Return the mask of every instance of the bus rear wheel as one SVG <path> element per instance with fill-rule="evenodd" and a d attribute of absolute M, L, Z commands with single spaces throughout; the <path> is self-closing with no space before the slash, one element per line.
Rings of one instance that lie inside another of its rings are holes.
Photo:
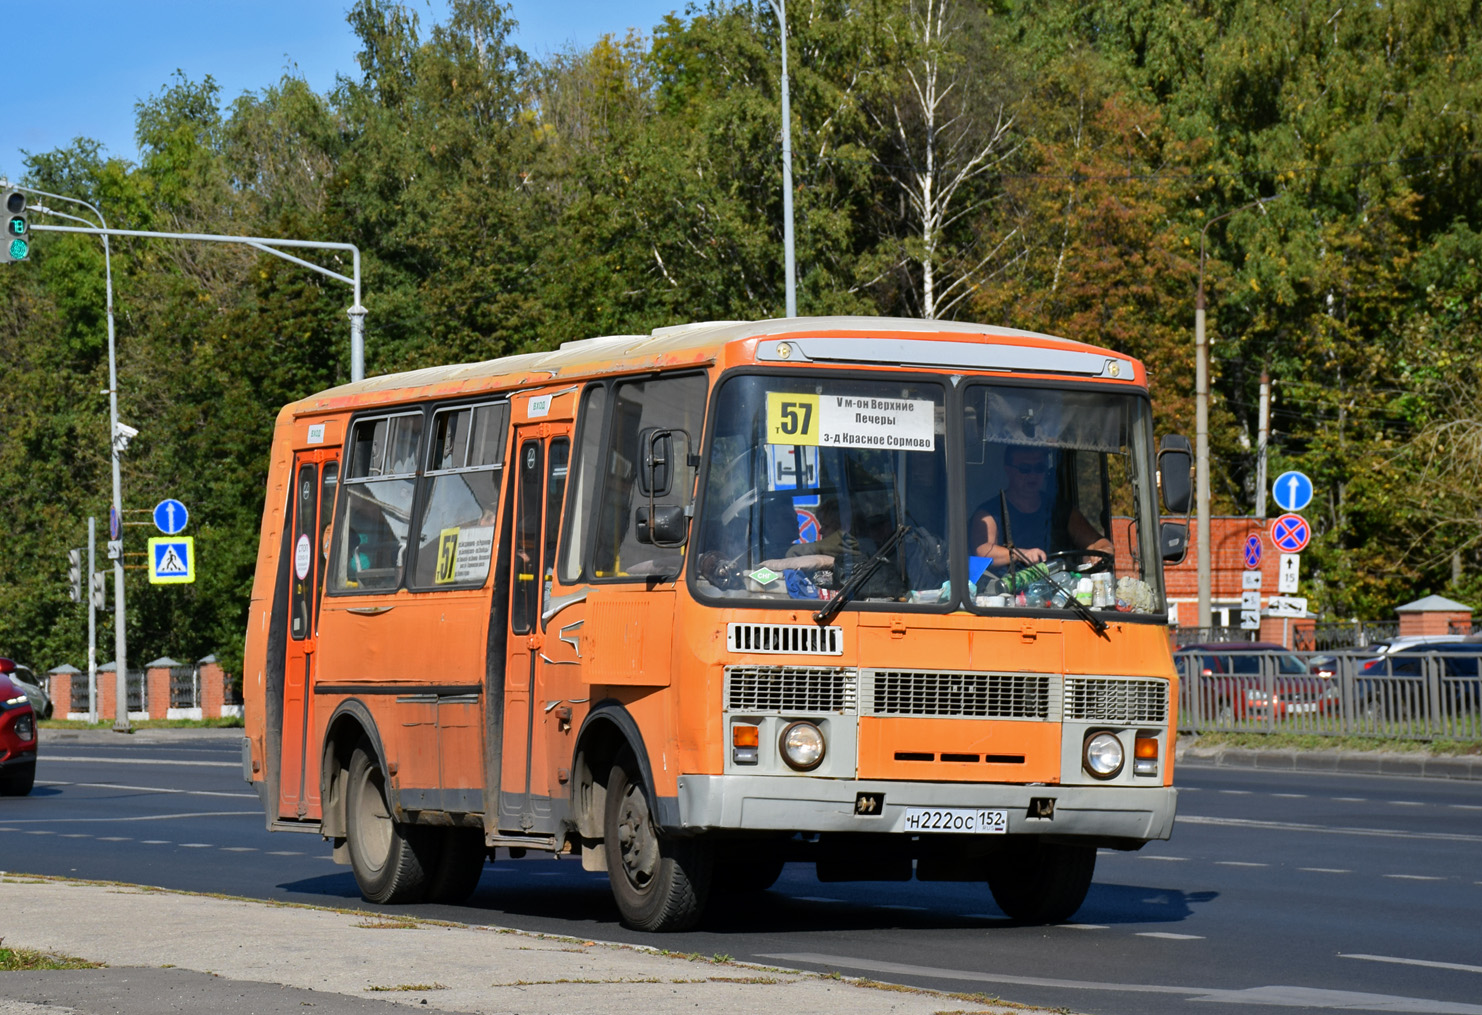
<path fill-rule="evenodd" d="M 474 892 L 480 880 L 488 852 L 481 828 L 426 828 L 436 840 L 435 870 L 429 876 L 426 895 L 427 901 L 450 904 L 460 904 Z"/>
<path fill-rule="evenodd" d="M 604 830 L 610 885 L 623 923 L 636 929 L 653 932 L 680 931 L 694 926 L 701 917 L 709 890 L 713 863 L 707 843 L 662 837 L 654 825 L 635 759 L 628 753 L 613 767 L 607 785 Z"/>
<path fill-rule="evenodd" d="M 426 866 L 430 853 L 424 829 L 394 820 L 387 803 L 384 778 L 378 758 L 362 744 L 353 751 L 348 770 L 346 830 L 352 870 L 363 897 L 368 901 L 380 904 L 418 902 L 424 897 L 427 883 Z"/>
<path fill-rule="evenodd" d="M 1029 924 L 1046 924 L 1063 922 L 1076 912 L 1084 902 L 1093 878 L 1096 855 L 1096 847 L 1031 841 L 1006 843 L 1006 848 L 994 855 L 987 880 L 995 902 L 1014 921 Z"/>

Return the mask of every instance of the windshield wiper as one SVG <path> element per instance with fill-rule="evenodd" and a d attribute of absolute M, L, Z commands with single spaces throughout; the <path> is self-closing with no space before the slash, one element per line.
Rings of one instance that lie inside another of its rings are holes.
<path fill-rule="evenodd" d="M 822 608 L 812 615 L 816 623 L 825 624 L 855 595 L 859 588 L 888 558 L 908 530 L 908 526 L 900 525 L 874 555 L 859 565 L 834 597 L 829 600 Z"/>

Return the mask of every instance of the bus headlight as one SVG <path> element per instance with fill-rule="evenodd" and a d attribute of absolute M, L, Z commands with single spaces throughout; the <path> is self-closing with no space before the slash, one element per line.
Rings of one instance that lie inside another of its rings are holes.
<path fill-rule="evenodd" d="M 783 758 L 790 767 L 800 771 L 807 771 L 816 768 L 824 758 L 826 747 L 824 735 L 819 727 L 812 722 L 798 721 L 790 724 L 783 731 L 780 741 L 780 750 Z"/>
<path fill-rule="evenodd" d="M 1125 751 L 1119 738 L 1111 733 L 1102 731 L 1089 735 L 1085 741 L 1083 751 L 1083 766 L 1094 778 L 1107 779 L 1115 777 L 1122 769 L 1125 759 Z"/>

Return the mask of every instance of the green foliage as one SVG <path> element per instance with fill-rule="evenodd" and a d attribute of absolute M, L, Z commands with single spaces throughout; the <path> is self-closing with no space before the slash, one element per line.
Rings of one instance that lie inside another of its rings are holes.
<path fill-rule="evenodd" d="M 1382 5 L 1264 4 L 1248 0 L 793 0 L 787 32 L 800 312 L 938 314 L 1037 329 L 1116 347 L 1147 362 L 1161 431 L 1192 430 L 1192 298 L 1201 273 L 1208 301 L 1216 511 L 1245 514 L 1253 507 L 1258 382 L 1264 370 L 1275 379 L 1271 473 L 1301 467 L 1318 486 L 1303 589 L 1330 614 L 1382 618 L 1397 604 L 1434 590 L 1482 606 L 1482 380 L 1475 362 L 1482 335 L 1482 181 L 1475 138 L 1482 109 L 1482 14 L 1464 0 L 1400 0 Z M 361 52 L 328 95 L 291 76 L 235 97 L 179 74 L 137 105 L 138 166 L 110 157 L 92 140 L 28 157 L 28 185 L 93 203 L 115 227 L 342 240 L 360 247 L 370 374 L 553 347 L 563 340 L 705 319 L 770 317 L 784 312 L 779 22 L 768 4 L 710 0 L 638 33 L 533 61 L 510 42 L 514 11 L 495 0 L 453 0 L 446 22 L 424 26 L 409 3 L 359 0 L 347 15 Z M 346 286 L 248 247 L 118 239 L 110 243 L 121 418 L 142 431 L 122 461 L 125 507 L 136 513 L 171 495 L 189 505 L 201 564 L 196 585 L 154 588 L 128 571 L 130 653 L 190 660 L 214 652 L 236 669 L 257 546 L 269 434 L 280 405 L 349 379 Z M 0 650 L 41 668 L 85 659 L 83 612 L 65 599 L 65 553 L 109 507 L 104 247 L 93 237 L 38 232 L 30 262 L 0 270 L 0 470 L 10 518 L 0 569 Z M 920 88 L 933 72 L 940 85 L 935 106 Z M 324 254 L 320 264 L 348 274 L 348 259 Z M 86 209 L 48 197 L 47 206 L 86 217 Z M 142 529 L 127 529 L 129 551 L 142 549 Z"/>

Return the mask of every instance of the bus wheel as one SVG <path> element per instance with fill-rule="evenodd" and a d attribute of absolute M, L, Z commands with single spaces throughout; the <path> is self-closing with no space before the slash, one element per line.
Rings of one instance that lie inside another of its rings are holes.
<path fill-rule="evenodd" d="M 711 879 L 712 861 L 709 845 L 695 840 L 679 840 L 661 837 L 654 825 L 633 756 L 626 753 L 613 768 L 607 785 L 604 828 L 610 885 L 623 922 L 636 929 L 655 932 L 684 930 L 693 926 L 702 915 Z"/>
<path fill-rule="evenodd" d="M 378 759 L 362 744 L 354 750 L 350 759 L 346 802 L 347 836 L 352 869 L 364 899 L 377 903 L 402 903 L 421 901 L 427 883 L 423 856 L 427 853 L 425 830 L 394 820 L 387 805 L 384 780 Z"/>
<path fill-rule="evenodd" d="M 431 828 L 422 830 L 431 833 L 436 845 L 435 869 L 428 879 L 427 901 L 451 904 L 463 903 L 477 887 L 482 874 L 487 854 L 482 830 L 474 828 Z"/>
<path fill-rule="evenodd" d="M 991 857 L 993 865 L 988 874 L 988 884 L 995 901 L 1008 917 L 1018 922 L 1032 924 L 1058 923 L 1067 919 L 1079 909 L 1086 897 L 1093 877 L 1096 855 L 1095 847 L 1030 841 L 1005 844 L 1007 848 Z"/>

